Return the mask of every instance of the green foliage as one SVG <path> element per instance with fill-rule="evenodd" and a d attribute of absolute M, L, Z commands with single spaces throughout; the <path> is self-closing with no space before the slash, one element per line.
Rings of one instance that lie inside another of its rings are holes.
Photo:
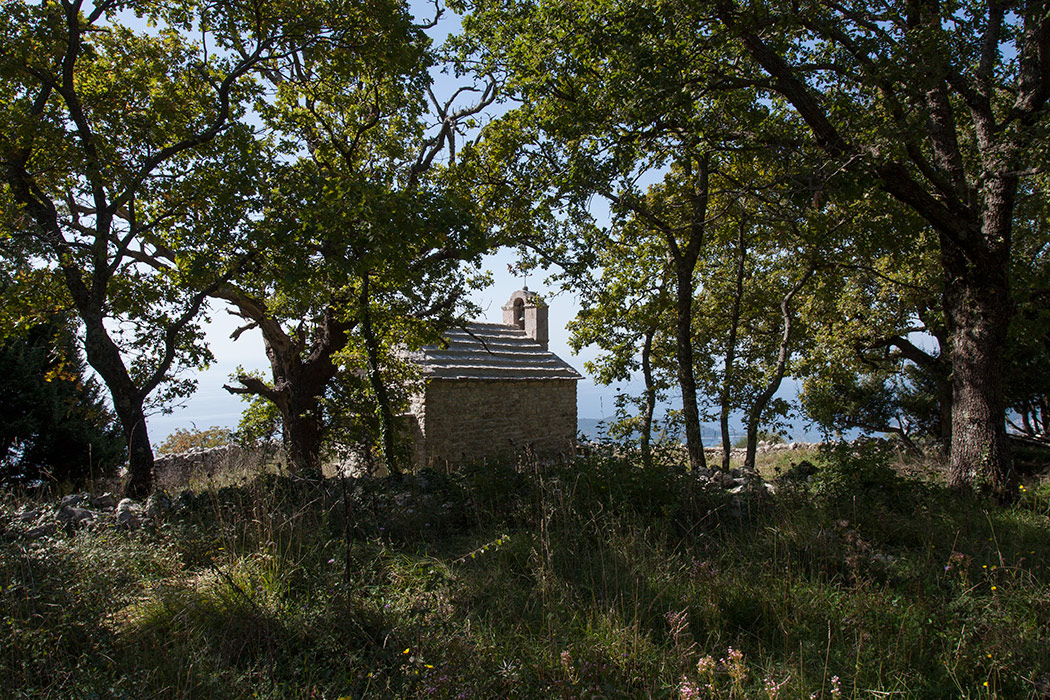
<path fill-rule="evenodd" d="M 234 432 L 228 428 L 217 426 L 213 426 L 202 430 L 196 429 L 178 428 L 167 436 L 157 448 L 158 454 L 175 454 L 187 452 L 193 450 L 228 445 L 234 442 Z"/>
<path fill-rule="evenodd" d="M 245 397 L 247 405 L 242 411 L 237 431 L 238 438 L 247 445 L 258 445 L 280 439 L 282 434 L 281 414 L 276 405 L 271 401 L 261 396 Z M 248 376 L 243 371 L 239 375 Z"/>
<path fill-rule="evenodd" d="M 316 472 L 323 449 L 342 449 L 361 442 L 380 445 L 380 452 L 400 452 L 393 447 L 394 416 L 402 410 L 405 377 L 396 351 L 436 340 L 438 331 L 473 312 L 465 294 L 483 280 L 469 272 L 489 243 L 474 221 L 473 204 L 450 187 L 433 161 L 445 147 L 455 158 L 455 133 L 460 121 L 480 108 L 437 103 L 430 71 L 436 61 L 427 38 L 404 2 L 393 0 L 342 14 L 331 7 L 326 18 L 344 31 L 354 30 L 352 41 L 318 46 L 266 76 L 268 93 L 255 107 L 274 139 L 279 155 L 268 164 L 258 225 L 260 248 L 249 269 L 213 294 L 233 305 L 236 313 L 261 330 L 272 364 L 269 378 L 240 372 L 229 390 L 253 401 L 246 420 L 271 433 L 278 424 L 295 467 Z"/>
<path fill-rule="evenodd" d="M 813 490 L 816 495 L 837 500 L 855 497 L 862 499 L 878 499 L 888 494 L 896 494 L 901 491 L 899 479 L 889 462 L 896 454 L 892 445 L 886 441 L 877 439 L 854 442 L 827 443 L 821 447 L 821 465 L 814 477 Z"/>
<path fill-rule="evenodd" d="M 52 488 L 62 484 L 82 484 L 90 479 L 112 475 L 124 460 L 125 448 L 119 429 L 104 402 L 97 381 L 86 376 L 86 368 L 77 348 L 71 324 L 60 316 L 54 316 L 48 321 L 31 327 L 22 334 L 6 336 L 0 344 L 0 415 L 4 416 L 0 433 L 0 485 L 11 488 L 39 481 Z"/>

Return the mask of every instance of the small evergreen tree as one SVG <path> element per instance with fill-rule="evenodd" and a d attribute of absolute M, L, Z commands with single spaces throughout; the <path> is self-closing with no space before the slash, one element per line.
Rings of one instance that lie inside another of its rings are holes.
<path fill-rule="evenodd" d="M 103 402 L 101 388 L 95 379 L 85 377 L 85 364 L 78 350 L 68 321 L 57 316 L 30 328 L 24 334 L 8 336 L 0 342 L 0 448 L 0 486 L 27 485 L 39 480 L 51 485 L 67 482 L 79 484 L 93 477 L 113 474 L 126 456 L 124 442 L 112 415 Z"/>

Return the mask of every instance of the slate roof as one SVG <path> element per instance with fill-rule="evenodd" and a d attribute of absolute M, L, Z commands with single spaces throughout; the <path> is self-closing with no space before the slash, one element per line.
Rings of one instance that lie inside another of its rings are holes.
<path fill-rule="evenodd" d="M 506 325 L 485 323 L 470 323 L 463 329 L 452 329 L 446 332 L 447 346 L 426 346 L 415 354 L 415 359 L 423 365 L 424 378 L 456 379 L 494 379 L 517 380 L 548 379 L 578 380 L 583 377 L 566 362 L 527 336 L 524 331 Z"/>

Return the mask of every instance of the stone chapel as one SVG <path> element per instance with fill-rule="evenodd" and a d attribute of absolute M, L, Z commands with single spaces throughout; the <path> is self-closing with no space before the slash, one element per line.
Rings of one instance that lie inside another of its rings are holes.
<path fill-rule="evenodd" d="M 473 323 L 447 332 L 444 344 L 424 347 L 413 358 L 422 366 L 422 387 L 412 402 L 408 422 L 413 435 L 414 466 L 437 468 L 485 459 L 510 457 L 527 452 L 542 458 L 573 455 L 577 428 L 577 381 L 583 378 L 575 369 L 548 349 L 548 308 L 534 293 L 525 289 L 514 292 L 503 308 L 503 324 Z"/>

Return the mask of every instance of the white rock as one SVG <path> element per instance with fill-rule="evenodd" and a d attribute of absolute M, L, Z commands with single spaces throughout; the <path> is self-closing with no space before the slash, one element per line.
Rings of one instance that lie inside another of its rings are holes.
<path fill-rule="evenodd" d="M 139 517 L 141 510 L 141 506 L 129 498 L 125 498 L 118 503 L 116 509 L 116 518 L 118 525 L 133 528 L 138 527 L 140 523 Z"/>

